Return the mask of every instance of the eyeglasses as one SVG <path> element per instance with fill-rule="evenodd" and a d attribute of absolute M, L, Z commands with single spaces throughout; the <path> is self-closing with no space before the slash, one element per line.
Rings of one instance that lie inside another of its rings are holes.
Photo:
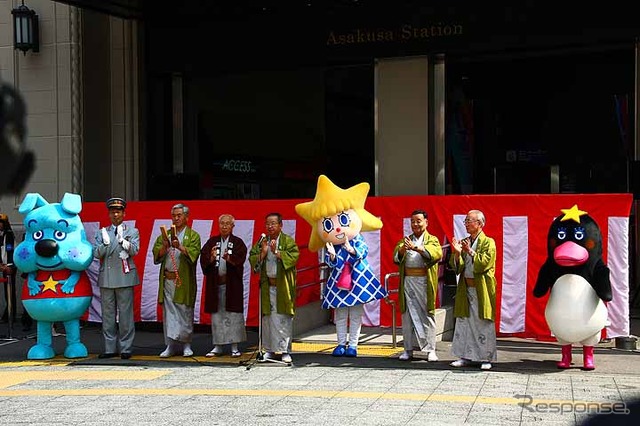
<path fill-rule="evenodd" d="M 481 222 L 477 219 L 467 219 L 463 220 L 464 225 L 465 224 L 469 224 L 472 223 Z"/>

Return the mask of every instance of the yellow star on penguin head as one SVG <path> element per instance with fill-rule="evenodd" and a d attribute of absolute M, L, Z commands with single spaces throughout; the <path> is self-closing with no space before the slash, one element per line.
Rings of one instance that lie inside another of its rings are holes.
<path fill-rule="evenodd" d="M 370 231 L 382 228 L 382 221 L 378 218 L 365 210 L 364 206 L 370 187 L 368 183 L 364 182 L 353 186 L 347 189 L 343 189 L 337 186 L 325 175 L 320 175 L 318 179 L 316 194 L 313 201 L 297 204 L 295 207 L 296 212 L 310 224 L 312 229 L 308 248 L 311 251 L 317 251 L 323 247 L 324 243 L 318 234 L 316 227 L 317 221 L 325 217 L 330 217 L 347 210 L 352 209 L 357 213 L 362 221 L 362 231 Z"/>
<path fill-rule="evenodd" d="M 573 220 L 578 223 L 580 223 L 580 216 L 585 215 L 588 213 L 586 211 L 578 210 L 577 204 L 574 205 L 574 206 L 569 209 L 561 209 L 562 213 L 564 213 L 564 215 L 561 219 L 561 221 Z"/>

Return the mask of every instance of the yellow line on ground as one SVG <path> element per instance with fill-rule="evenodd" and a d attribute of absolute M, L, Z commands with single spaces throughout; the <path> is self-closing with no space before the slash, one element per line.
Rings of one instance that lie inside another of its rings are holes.
<path fill-rule="evenodd" d="M 91 380 L 95 381 L 104 380 L 154 380 L 171 372 L 164 370 L 150 370 L 136 371 L 126 370 L 116 371 L 112 370 L 108 371 L 84 371 L 60 370 L 58 371 L 20 371 L 0 372 L 0 389 L 5 389 L 8 387 L 31 381 L 81 380 Z"/>
<path fill-rule="evenodd" d="M 0 390 L 0 397 L 27 397 L 50 396 L 129 396 L 133 395 L 142 396 L 223 396 L 258 397 L 292 397 L 321 398 L 402 400 L 461 403 L 478 403 L 494 405 L 515 405 L 522 404 L 524 400 L 507 397 L 487 397 L 467 395 L 371 392 L 336 391 L 328 390 L 282 390 L 260 389 L 217 389 L 153 388 L 93 388 L 91 389 L 34 389 L 12 390 Z M 572 401 L 562 400 L 541 400 L 536 399 L 535 403 L 595 404 L 595 402 Z"/>
<path fill-rule="evenodd" d="M 75 370 L 60 369 L 56 371 L 0 371 L 0 397 L 53 396 L 79 396 L 130 395 L 199 396 L 239 396 L 333 398 L 368 399 L 401 400 L 464 403 L 478 403 L 500 405 L 517 405 L 526 402 L 522 399 L 507 397 L 488 397 L 469 395 L 403 393 L 332 390 L 235 389 L 194 389 L 172 388 L 101 388 L 67 389 L 22 389 L 12 390 L 7 388 L 33 381 L 67 381 L 71 380 L 100 381 L 126 380 L 137 381 L 158 379 L 173 372 L 170 370 Z M 594 404 L 594 402 L 559 400 L 535 399 L 535 403 L 578 404 Z"/>
<path fill-rule="evenodd" d="M 49 365 L 64 366 L 69 364 L 73 362 L 73 360 L 64 358 L 52 358 L 54 359 L 42 360 L 32 360 L 16 361 L 0 362 L 0 367 L 27 367 Z"/>

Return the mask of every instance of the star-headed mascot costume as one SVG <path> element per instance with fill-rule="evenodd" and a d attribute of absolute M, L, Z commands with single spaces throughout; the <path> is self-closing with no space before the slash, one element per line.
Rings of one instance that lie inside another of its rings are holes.
<path fill-rule="evenodd" d="M 312 229 L 308 249 L 314 252 L 326 247 L 325 262 L 330 267 L 330 274 L 327 280 L 322 305 L 324 309 L 334 308 L 338 344 L 331 355 L 356 357 L 358 343 L 365 303 L 384 298 L 387 294 L 372 270 L 366 258 L 368 254 L 368 247 L 360 232 L 378 230 L 383 226 L 381 220 L 366 211 L 364 206 L 369 189 L 369 183 L 361 183 L 348 189 L 341 189 L 330 181 L 328 177 L 320 175 L 317 184 L 317 191 L 313 201 L 295 205 L 296 212 L 310 224 Z M 347 341 L 347 330 L 350 337 Z"/>
<path fill-rule="evenodd" d="M 64 322 L 67 345 L 64 352 L 65 358 L 79 358 L 88 356 L 87 348 L 80 340 L 80 319 L 90 305 L 92 294 L 91 284 L 85 271 L 92 261 L 92 246 L 87 240 L 83 225 L 78 215 L 82 208 L 80 195 L 76 194 L 66 193 L 60 203 L 49 203 L 38 193 L 28 193 L 19 208 L 19 212 L 24 215 L 25 239 L 15 248 L 14 261 L 19 270 L 27 274 L 26 283 L 23 287 L 22 297 L 23 305 L 30 316 L 37 320 L 37 343 L 31 347 L 27 355 L 27 359 L 47 359 L 55 357 L 55 352 L 52 346 L 52 322 Z"/>
<path fill-rule="evenodd" d="M 551 290 L 545 311 L 545 317 L 550 329 L 562 347 L 562 360 L 557 364 L 560 369 L 570 368 L 572 359 L 572 344 L 583 344 L 583 370 L 594 370 L 594 347 L 600 340 L 600 335 L 607 322 L 607 308 L 603 302 L 611 301 L 612 297 L 609 269 L 602 260 L 602 236 L 597 224 L 585 211 L 579 210 L 576 204 L 571 209 L 561 209 L 562 214 L 554 220 L 549 230 L 547 242 L 548 258 L 541 268 L 533 291 L 534 297 L 541 297 Z"/>

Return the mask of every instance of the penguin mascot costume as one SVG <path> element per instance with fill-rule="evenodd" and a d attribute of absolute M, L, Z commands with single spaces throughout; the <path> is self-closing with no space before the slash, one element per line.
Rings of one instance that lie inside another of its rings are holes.
<path fill-rule="evenodd" d="M 572 344 L 581 344 L 583 348 L 583 370 L 595 370 L 594 357 L 594 347 L 600 340 L 601 330 L 605 327 L 607 320 L 607 309 L 604 303 L 612 300 L 609 268 L 604 263 L 602 257 L 602 237 L 597 223 L 584 211 L 579 210 L 575 204 L 571 209 L 561 209 L 562 214 L 555 219 L 550 227 L 547 240 L 547 259 L 541 268 L 532 294 L 539 299 L 550 291 L 545 311 L 545 318 L 550 329 L 562 347 L 562 360 L 556 365 L 561 369 L 570 368 L 572 363 Z"/>

